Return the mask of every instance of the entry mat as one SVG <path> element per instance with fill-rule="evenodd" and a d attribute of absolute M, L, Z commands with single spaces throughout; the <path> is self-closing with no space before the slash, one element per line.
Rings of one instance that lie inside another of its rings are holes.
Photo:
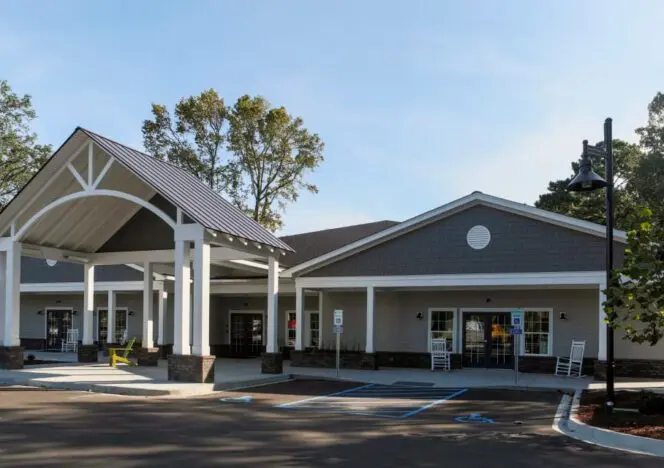
<path fill-rule="evenodd" d="M 326 395 L 314 397 L 277 405 L 278 408 L 296 410 L 305 410 L 318 412 L 339 413 L 398 419 L 406 419 L 461 395 L 466 392 L 468 388 L 442 388 L 430 386 L 415 385 L 411 383 L 394 385 L 370 384 Z"/>

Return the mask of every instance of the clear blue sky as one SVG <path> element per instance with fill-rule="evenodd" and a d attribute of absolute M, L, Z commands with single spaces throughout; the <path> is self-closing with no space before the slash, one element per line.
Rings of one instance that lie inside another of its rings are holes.
<path fill-rule="evenodd" d="M 580 153 L 581 139 L 600 140 L 604 117 L 615 118 L 615 136 L 633 141 L 633 130 L 646 120 L 646 106 L 657 91 L 664 91 L 664 1 L 558 0 L 554 2 L 473 0 L 443 1 L 162 1 L 3 1 L 0 8 L 0 78 L 8 79 L 17 92 L 32 94 L 39 117 L 35 127 L 43 142 L 59 145 L 78 124 L 133 146 L 141 147 L 141 122 L 148 117 L 151 101 L 172 105 L 180 98 L 213 86 L 231 103 L 241 94 L 261 94 L 297 115 L 326 142 L 326 160 L 311 179 L 321 188 L 318 196 L 305 195 L 287 210 L 285 234 L 381 219 L 402 220 L 476 190 L 532 204 L 550 179 L 567 175 L 570 160 Z"/>

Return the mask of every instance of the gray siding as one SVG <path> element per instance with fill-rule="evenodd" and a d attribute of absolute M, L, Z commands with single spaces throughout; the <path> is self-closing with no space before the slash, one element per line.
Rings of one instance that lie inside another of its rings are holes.
<path fill-rule="evenodd" d="M 375 300 L 375 331 L 374 342 L 377 351 L 428 352 L 428 318 L 429 308 L 484 308 L 488 311 L 493 308 L 553 308 L 553 355 L 568 355 L 572 339 L 586 339 L 586 357 L 596 357 L 598 350 L 598 290 L 532 290 L 494 291 L 443 291 L 377 292 Z M 332 310 L 344 309 L 344 333 L 341 340 L 343 347 L 364 349 L 366 332 L 366 294 L 362 292 L 327 292 L 324 296 L 324 312 L 323 341 L 332 346 L 335 340 L 332 331 Z M 457 314 L 457 339 L 459 348 L 461 344 L 461 315 L 459 310 Z M 568 320 L 559 320 L 560 312 L 566 312 Z M 423 314 L 423 320 L 416 319 L 419 312 Z"/>
<path fill-rule="evenodd" d="M 84 278 L 83 265 L 74 263 L 63 262 L 59 261 L 55 266 L 49 267 L 43 259 L 27 257 L 22 257 L 21 266 L 21 283 L 49 283 L 72 282 L 83 282 Z M 109 265 L 95 267 L 95 281 L 109 282 L 114 281 L 141 281 L 143 278 L 143 273 L 132 268 L 122 265 Z"/>
<path fill-rule="evenodd" d="M 174 248 L 174 236 L 173 231 L 163 220 L 146 208 L 141 208 L 134 216 L 111 237 L 98 251 L 103 252 L 116 252 L 150 250 L 170 250 Z M 149 202 L 175 219 L 177 209 L 160 195 L 155 195 Z M 185 217 L 184 221 L 188 223 L 189 218 Z"/>
<path fill-rule="evenodd" d="M 657 345 L 651 346 L 648 344 L 636 344 L 623 339 L 624 333 L 620 330 L 615 331 L 615 354 L 616 358 L 642 359 L 659 360 L 664 360 L 664 340 L 660 341 Z"/>
<path fill-rule="evenodd" d="M 266 296 L 251 296 L 247 297 L 235 296 L 212 295 L 211 300 L 210 325 L 210 344 L 229 344 L 229 311 L 257 311 L 265 314 L 267 311 L 267 300 Z M 286 312 L 295 310 L 295 295 L 280 295 L 278 302 L 278 342 L 279 346 L 285 346 L 286 324 Z M 305 298 L 305 310 L 318 310 L 318 296 L 307 295 Z"/>
<path fill-rule="evenodd" d="M 601 238 L 484 206 L 475 206 L 346 258 L 307 273 L 303 276 L 362 276 L 493 273 L 576 271 L 596 271 L 605 269 L 605 240 Z M 469 229 L 476 225 L 484 225 L 491 231 L 491 241 L 487 247 L 481 250 L 474 250 L 467 245 L 466 236 Z M 616 261 L 621 263 L 624 246 L 616 242 Z"/>

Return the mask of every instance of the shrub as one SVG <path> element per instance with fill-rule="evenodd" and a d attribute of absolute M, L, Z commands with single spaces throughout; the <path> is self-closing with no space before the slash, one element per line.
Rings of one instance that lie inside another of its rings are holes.
<path fill-rule="evenodd" d="M 662 414 L 664 415 L 664 397 L 651 392 L 643 392 L 641 401 L 638 408 L 640 413 L 647 415 Z"/>

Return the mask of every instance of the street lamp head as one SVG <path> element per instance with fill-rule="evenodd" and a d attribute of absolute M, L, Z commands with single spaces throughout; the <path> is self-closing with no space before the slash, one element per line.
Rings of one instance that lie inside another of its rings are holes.
<path fill-rule="evenodd" d="M 583 140 L 583 151 L 581 164 L 578 173 L 567 186 L 567 190 L 575 192 L 584 192 L 597 190 L 608 186 L 608 184 L 603 178 L 593 171 L 590 159 L 588 155 L 588 144 L 587 140 Z"/>

